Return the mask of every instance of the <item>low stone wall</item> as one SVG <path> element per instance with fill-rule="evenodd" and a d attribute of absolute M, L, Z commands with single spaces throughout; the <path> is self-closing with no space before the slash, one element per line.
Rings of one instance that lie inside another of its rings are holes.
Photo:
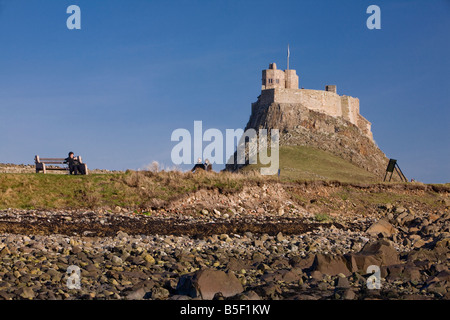
<path fill-rule="evenodd" d="M 0 173 L 34 173 L 35 171 L 35 166 L 33 165 L 26 165 L 22 164 L 18 165 L 14 164 L 0 164 Z"/>

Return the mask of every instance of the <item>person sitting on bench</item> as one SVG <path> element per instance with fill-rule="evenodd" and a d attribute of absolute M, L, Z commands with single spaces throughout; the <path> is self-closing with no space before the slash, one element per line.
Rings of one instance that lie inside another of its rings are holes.
<path fill-rule="evenodd" d="M 207 171 L 212 171 L 212 165 L 209 160 L 210 159 L 206 159 L 205 161 L 205 165 L 204 163 L 206 170 Z"/>
<path fill-rule="evenodd" d="M 198 161 L 192 169 L 191 172 L 198 172 L 202 170 L 206 170 L 206 168 L 204 164 L 202 163 L 202 159 L 200 158 L 198 158 Z"/>
<path fill-rule="evenodd" d="M 78 173 L 79 173 L 83 175 L 87 174 L 84 171 L 84 166 L 80 164 L 78 160 L 76 158 L 75 160 L 74 154 L 73 152 L 69 152 L 69 157 L 65 159 L 64 163 L 68 164 L 69 168 L 70 175 L 75 174 L 73 175 L 78 175 Z"/>

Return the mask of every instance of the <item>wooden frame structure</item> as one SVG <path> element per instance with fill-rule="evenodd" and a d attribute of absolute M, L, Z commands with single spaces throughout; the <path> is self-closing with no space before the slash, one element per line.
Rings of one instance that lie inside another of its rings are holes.
<path fill-rule="evenodd" d="M 389 181 L 390 183 L 394 170 L 395 170 L 399 176 L 402 182 L 408 182 L 408 180 L 403 173 L 397 163 L 397 160 L 395 159 L 389 159 L 389 161 L 383 181 L 387 181 L 386 180 L 388 173 L 390 173 Z"/>

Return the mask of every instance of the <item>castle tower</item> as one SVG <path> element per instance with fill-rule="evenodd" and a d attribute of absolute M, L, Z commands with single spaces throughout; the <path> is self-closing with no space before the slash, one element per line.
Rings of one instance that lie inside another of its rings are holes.
<path fill-rule="evenodd" d="M 277 68 L 276 63 L 271 63 L 268 69 L 262 71 L 262 90 L 277 88 L 285 88 L 285 75 L 283 71 L 278 69 Z"/>
<path fill-rule="evenodd" d="M 276 63 L 271 63 L 268 69 L 262 71 L 262 90 L 280 88 L 298 89 L 299 78 L 298 77 L 295 70 L 290 69 L 285 71 L 277 69 Z"/>
<path fill-rule="evenodd" d="M 299 89 L 299 78 L 297 74 L 296 75 L 296 70 L 288 69 L 289 70 L 285 70 L 285 74 L 286 82 L 285 88 L 292 89 Z"/>

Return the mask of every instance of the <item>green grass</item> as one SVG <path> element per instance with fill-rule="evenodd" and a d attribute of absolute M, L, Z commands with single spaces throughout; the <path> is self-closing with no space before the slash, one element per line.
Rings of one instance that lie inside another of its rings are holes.
<path fill-rule="evenodd" d="M 328 214 L 324 213 L 319 213 L 321 214 L 316 214 L 315 217 L 314 217 L 317 222 L 328 222 L 332 221 L 332 219 Z"/>
<path fill-rule="evenodd" d="M 342 182 L 365 183 L 375 182 L 380 180 L 375 175 L 349 162 L 327 152 L 310 147 L 300 146 L 281 146 L 279 151 L 280 163 L 280 178 L 290 180 L 337 180 Z M 258 169 L 262 166 L 256 164 L 245 167 L 244 170 L 254 170 Z"/>
<path fill-rule="evenodd" d="M 410 202 L 420 203 L 432 207 L 440 206 L 438 201 L 442 199 L 438 193 L 430 190 L 424 191 L 417 190 L 413 192 L 401 192 L 403 191 L 396 192 L 381 190 L 376 191 L 372 190 L 369 192 L 366 190 L 361 190 L 346 188 L 330 195 L 329 197 L 352 201 L 354 203 L 363 203 L 367 205 L 403 204 Z M 441 186 L 448 188 L 449 184 L 446 184 Z M 400 183 L 396 184 L 400 186 Z"/>
<path fill-rule="evenodd" d="M 443 197 L 450 189 L 450 184 L 436 185 L 429 185 L 394 183 L 371 183 L 374 179 L 370 174 L 325 153 L 308 148 L 282 150 L 281 160 L 282 176 L 281 182 L 276 176 L 262 176 L 257 172 L 246 169 L 239 174 L 227 172 L 219 173 L 203 173 L 196 174 L 173 171 L 155 173 L 148 171 L 128 171 L 124 173 L 100 174 L 93 174 L 86 176 L 78 176 L 47 174 L 0 174 L 0 209 L 12 208 L 25 209 L 113 209 L 117 206 L 130 209 L 144 215 L 151 214 L 151 209 L 167 208 L 168 203 L 182 199 L 186 194 L 201 190 L 213 191 L 229 196 L 242 191 L 245 187 L 260 187 L 265 184 L 284 189 L 293 207 L 300 206 L 313 207 L 321 210 L 321 215 L 316 216 L 316 221 L 328 221 L 327 213 L 344 210 L 356 210 L 365 211 L 383 204 L 405 205 L 411 202 L 435 210 L 444 208 Z M 321 176 L 333 181 L 317 181 L 313 176 L 302 173 L 301 168 L 306 168 L 311 171 L 319 172 Z M 296 175 L 282 177 L 286 165 L 296 166 Z M 286 155 L 292 158 L 283 160 Z M 295 161 L 293 155 L 298 156 Z M 345 181 L 357 182 L 353 184 Z M 340 183 L 334 180 L 344 181 Z"/>

